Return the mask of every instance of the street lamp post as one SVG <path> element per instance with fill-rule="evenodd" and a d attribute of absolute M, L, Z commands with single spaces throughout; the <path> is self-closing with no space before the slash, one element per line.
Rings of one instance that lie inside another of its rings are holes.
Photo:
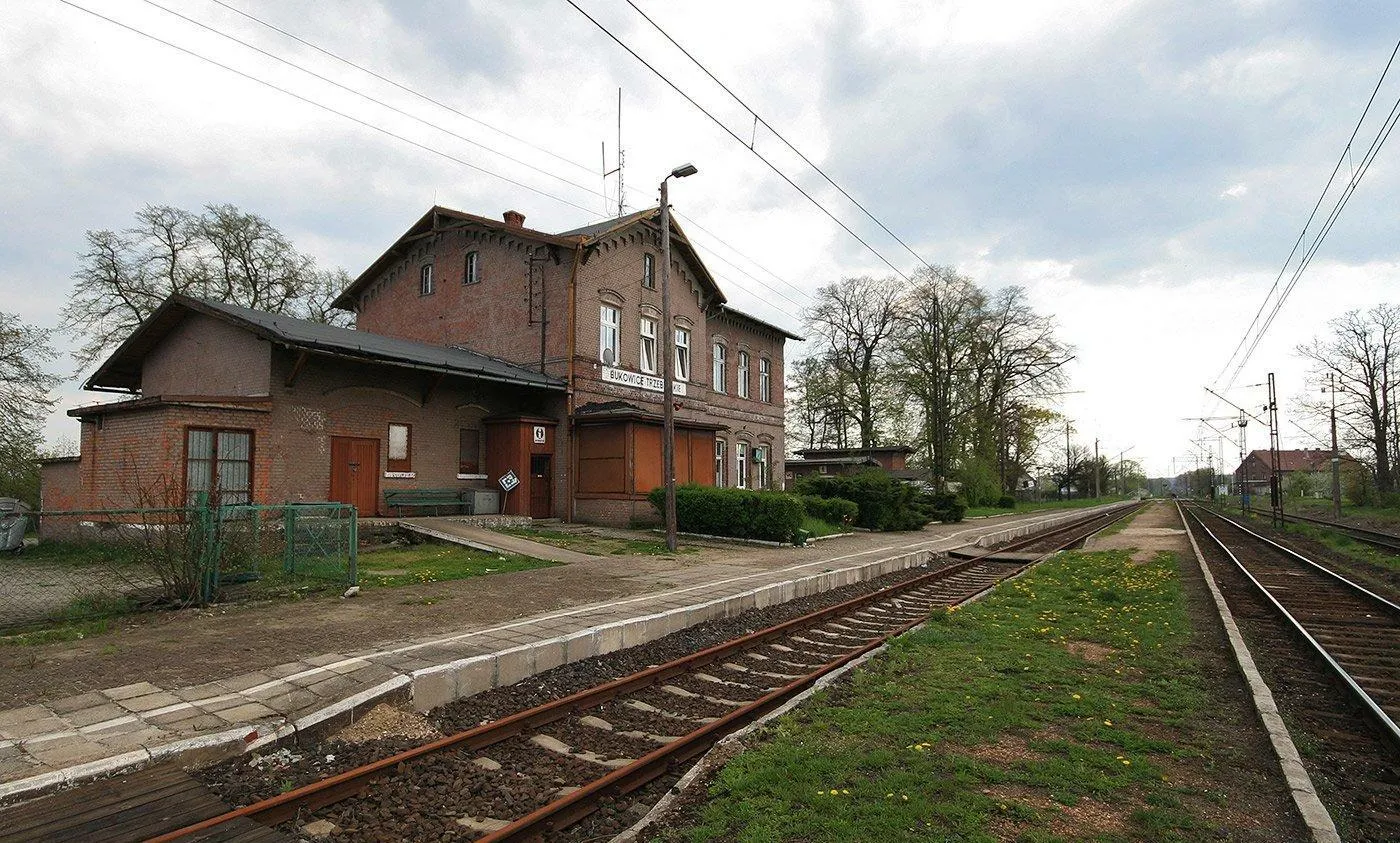
<path fill-rule="evenodd" d="M 681 178 L 696 174 L 699 170 L 692 164 L 688 163 L 675 168 L 660 184 L 660 218 L 662 245 L 661 278 L 663 322 L 663 339 L 661 352 L 663 357 L 663 437 L 662 442 L 663 460 L 665 540 L 669 551 L 677 550 L 677 518 L 676 507 L 674 389 L 673 384 L 675 361 L 673 320 L 670 299 L 670 215 L 668 195 L 668 182 L 670 178 Z"/>

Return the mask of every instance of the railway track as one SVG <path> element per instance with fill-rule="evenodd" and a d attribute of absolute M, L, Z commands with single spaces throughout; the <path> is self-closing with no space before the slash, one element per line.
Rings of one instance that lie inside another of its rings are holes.
<path fill-rule="evenodd" d="M 151 837 L 152 842 L 211 839 L 230 824 L 252 821 L 294 832 L 307 822 L 325 820 L 337 826 L 336 840 L 404 839 L 500 841 L 570 839 L 570 826 L 586 837 L 609 836 L 636 820 L 626 804 L 641 795 L 658 795 L 695 759 L 722 737 L 780 706 L 817 681 L 923 622 L 932 611 L 966 601 L 1059 549 L 1070 547 L 1140 508 L 1128 504 L 1080 519 L 884 589 L 521 712 L 425 744 L 301 788 Z M 997 558 L 1004 553 L 1033 553 L 1032 558 Z"/>
<path fill-rule="evenodd" d="M 1400 535 L 1360 527 L 1335 521 L 1288 513 L 1283 513 L 1282 517 L 1285 522 L 1321 527 L 1336 532 L 1363 543 L 1394 554 L 1400 554 Z M 1268 514 L 1266 511 L 1250 508 L 1250 514 L 1262 516 Z"/>
<path fill-rule="evenodd" d="M 1321 564 L 1228 518 L 1196 504 L 1182 508 L 1187 527 L 1203 537 L 1198 543 L 1293 731 L 1302 731 L 1315 778 L 1321 778 L 1320 794 L 1339 822 L 1345 838 L 1368 843 L 1400 839 L 1400 676 L 1400 606 L 1370 591 Z"/>

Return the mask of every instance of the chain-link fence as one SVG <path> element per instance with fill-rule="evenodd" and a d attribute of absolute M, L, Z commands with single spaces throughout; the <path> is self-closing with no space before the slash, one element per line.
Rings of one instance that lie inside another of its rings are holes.
<path fill-rule="evenodd" d="M 212 506 L 203 501 L 191 507 L 27 512 L 28 525 L 21 550 L 0 554 L 0 631 L 7 632 L 162 608 L 174 608 L 336 586 L 341 588 L 357 583 L 357 520 L 354 507 L 339 503 Z"/>

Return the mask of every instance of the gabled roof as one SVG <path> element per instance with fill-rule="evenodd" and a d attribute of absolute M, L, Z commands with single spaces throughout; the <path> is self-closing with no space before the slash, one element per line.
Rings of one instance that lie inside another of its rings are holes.
<path fill-rule="evenodd" d="M 521 226 L 513 226 L 500 219 L 494 219 L 434 205 L 351 283 L 333 302 L 334 307 L 353 312 L 355 300 L 361 288 L 380 273 L 383 267 L 400 259 L 402 246 L 405 242 L 415 240 L 432 231 L 474 225 L 494 230 L 503 231 L 525 239 L 559 247 L 572 249 L 578 246 L 578 238 L 551 234 Z"/>
<path fill-rule="evenodd" d="M 84 384 L 86 389 L 137 391 L 140 387 L 143 358 L 191 311 L 226 322 L 284 347 L 344 358 L 553 390 L 567 389 L 564 381 L 469 349 L 435 345 L 318 323 L 215 301 L 173 294 L 127 338 Z"/>
<path fill-rule="evenodd" d="M 1332 451 L 1324 449 L 1304 449 L 1300 450 L 1279 450 L 1279 469 L 1284 472 L 1299 471 L 1317 471 L 1330 466 Z M 1258 449 L 1250 452 L 1248 458 L 1262 463 L 1267 467 L 1270 463 L 1270 451 L 1266 449 Z M 1344 452 L 1339 455 L 1343 462 L 1355 462 L 1354 458 Z"/>
<path fill-rule="evenodd" d="M 635 222 L 648 219 L 659 214 L 659 208 L 648 208 L 563 232 L 557 236 L 564 237 L 582 237 L 591 241 L 616 231 L 620 231 Z"/>
<path fill-rule="evenodd" d="M 761 329 L 776 333 L 785 338 L 800 341 L 805 341 L 805 337 L 797 335 L 771 323 L 759 319 L 725 305 L 721 305 L 720 314 Z"/>
<path fill-rule="evenodd" d="M 908 446 L 870 446 L 868 447 L 834 448 L 805 448 L 796 450 L 795 453 L 805 456 L 809 455 L 813 458 L 868 455 L 874 453 L 895 453 L 912 454 L 916 450 Z"/>

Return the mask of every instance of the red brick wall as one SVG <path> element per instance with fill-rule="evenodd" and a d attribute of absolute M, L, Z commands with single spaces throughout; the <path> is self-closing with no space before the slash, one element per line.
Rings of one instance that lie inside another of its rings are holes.
<path fill-rule="evenodd" d="M 41 482 L 39 508 L 43 510 L 70 510 L 79 508 L 81 488 L 80 466 L 78 460 L 44 462 L 41 466 Z"/>
<path fill-rule="evenodd" d="M 572 250 L 550 250 L 504 232 L 476 227 L 450 229 L 414 242 L 402 259 L 386 268 L 361 294 L 357 322 L 358 329 L 436 344 L 459 345 L 506 359 L 533 369 L 539 368 L 541 338 L 539 289 L 543 285 L 545 310 L 549 323 L 545 332 L 547 372 L 564 377 L 567 348 L 567 297 L 573 257 Z M 478 252 L 479 284 L 464 284 L 464 260 L 468 251 Z M 420 267 L 432 264 L 435 282 L 433 295 L 420 295 Z M 530 272 L 528 258 L 533 251 L 545 260 L 534 263 L 535 305 L 530 307 Z"/>
<path fill-rule="evenodd" d="M 252 334 L 222 321 L 192 312 L 182 320 L 143 361 L 141 392 L 146 396 L 171 395 L 267 396 L 269 392 L 270 344 Z"/>

